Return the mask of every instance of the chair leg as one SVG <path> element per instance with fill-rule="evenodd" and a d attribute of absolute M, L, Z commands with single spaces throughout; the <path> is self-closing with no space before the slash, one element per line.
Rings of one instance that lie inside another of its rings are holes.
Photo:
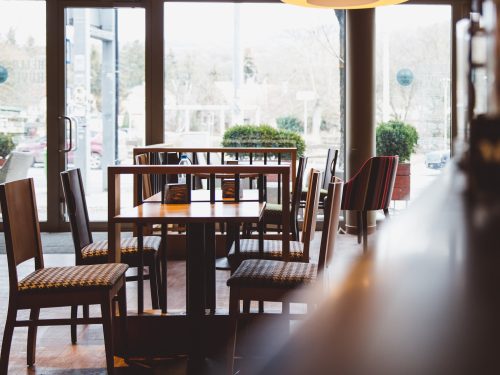
<path fill-rule="evenodd" d="M 384 209 L 383 210 L 384 214 L 386 219 L 390 219 L 389 210 L 388 208 Z"/>
<path fill-rule="evenodd" d="M 148 266 L 149 270 L 149 274 L 150 288 L 151 295 L 152 309 L 158 309 L 160 308 L 159 304 L 158 293 L 158 281 L 157 268 L 156 264 L 157 264 L 159 260 L 155 258 L 154 262 Z"/>
<path fill-rule="evenodd" d="M 17 313 L 17 309 L 10 303 L 9 304 L 7 316 L 3 337 L 1 353 L 0 358 L 0 374 L 7 374 L 8 370 L 9 358 L 11 345 Z"/>
<path fill-rule="evenodd" d="M 363 211 L 362 213 L 363 229 L 363 251 L 365 252 L 367 249 L 367 242 L 368 228 L 367 211 Z"/>
<path fill-rule="evenodd" d="M 113 331 L 112 300 L 112 296 L 107 295 L 104 299 L 101 304 L 101 309 L 103 329 L 105 346 L 106 358 L 107 371 L 110 375 L 114 374 L 114 354 Z"/>
<path fill-rule="evenodd" d="M 85 318 L 89 318 L 89 305 L 83 305 L 83 317 Z"/>
<path fill-rule="evenodd" d="M 123 348 L 124 358 L 127 359 L 128 357 L 128 348 L 127 344 L 128 340 L 127 312 L 127 307 L 126 290 L 125 281 L 124 284 L 118 293 L 118 297 L 120 317 L 121 331 L 121 336 L 123 339 Z"/>
<path fill-rule="evenodd" d="M 357 236 L 358 244 L 361 244 L 362 236 L 362 229 L 363 231 L 362 224 L 362 216 L 361 211 L 357 211 Z"/>
<path fill-rule="evenodd" d="M 36 345 L 37 331 L 38 325 L 33 325 L 28 328 L 27 356 L 27 365 L 30 367 L 34 365 L 36 357 Z M 40 310 L 39 308 L 32 308 L 30 314 L 30 320 L 34 322 L 38 321 Z"/>
<path fill-rule="evenodd" d="M 260 314 L 264 313 L 264 302 L 263 300 L 259 300 L 258 303 L 258 311 Z"/>
<path fill-rule="evenodd" d="M 77 342 L 77 325 L 76 323 L 72 323 L 70 327 L 71 331 L 71 340 L 72 344 L 76 344 Z M 77 318 L 78 307 L 76 304 L 75 306 L 71 306 L 71 318 L 72 320 L 76 320 Z M 84 308 L 84 316 L 85 314 L 85 306 L 83 306 Z"/>
<path fill-rule="evenodd" d="M 230 293 L 229 310 L 229 333 L 227 351 L 227 375 L 233 375 L 234 371 L 234 359 L 236 342 L 237 334 L 238 316 L 239 312 L 239 293 L 231 287 Z"/>

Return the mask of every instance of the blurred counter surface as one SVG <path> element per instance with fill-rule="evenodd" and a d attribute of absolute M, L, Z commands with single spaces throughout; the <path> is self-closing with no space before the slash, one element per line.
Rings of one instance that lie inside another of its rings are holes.
<path fill-rule="evenodd" d="M 482 197 L 466 193 L 466 176 L 453 161 L 436 182 L 402 214 L 394 218 L 380 231 L 377 244 L 350 269 L 346 277 L 328 293 L 327 299 L 258 372 L 268 374 L 427 374 L 500 374 L 500 220 L 499 197 Z"/>

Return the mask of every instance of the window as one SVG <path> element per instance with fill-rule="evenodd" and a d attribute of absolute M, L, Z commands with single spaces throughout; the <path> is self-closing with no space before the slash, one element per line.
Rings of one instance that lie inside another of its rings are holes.
<path fill-rule="evenodd" d="M 165 9 L 165 143 L 177 146 L 220 146 L 224 131 L 233 126 L 242 124 L 255 125 L 264 124 L 300 133 L 306 141 L 306 154 L 309 158 L 309 165 L 323 168 L 328 147 L 343 148 L 343 83 L 343 34 L 334 11 L 327 9 L 310 9 L 277 4 L 183 3 L 167 2 Z"/>
<path fill-rule="evenodd" d="M 376 11 L 377 36 L 377 90 L 376 94 L 377 106 L 377 124 L 393 120 L 404 122 L 416 128 L 418 135 L 418 142 L 415 152 L 411 157 L 411 190 L 409 198 L 413 199 L 439 175 L 450 156 L 451 100 L 451 6 L 421 5 L 405 5 L 392 7 L 380 7 Z"/>
<path fill-rule="evenodd" d="M 39 218 L 42 222 L 47 219 L 46 137 L 46 41 L 45 2 L 39 1 L 0 1 L 0 70 L 0 155 L 5 158 L 13 151 L 22 151 L 32 156 L 32 162 L 29 166 L 23 159 L 12 159 L 10 168 L 14 168 L 18 173 L 16 178 L 29 176 L 34 179 L 37 202 L 39 213 Z M 7 179 L 13 178 L 11 174 L 6 174 Z"/>

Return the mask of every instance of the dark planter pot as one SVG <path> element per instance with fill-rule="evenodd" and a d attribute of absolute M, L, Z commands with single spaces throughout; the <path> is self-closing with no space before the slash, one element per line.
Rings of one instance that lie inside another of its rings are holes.
<path fill-rule="evenodd" d="M 392 198 L 392 200 L 406 200 L 406 201 L 410 199 L 410 194 L 411 172 L 411 163 L 399 163 L 396 176 Z"/>

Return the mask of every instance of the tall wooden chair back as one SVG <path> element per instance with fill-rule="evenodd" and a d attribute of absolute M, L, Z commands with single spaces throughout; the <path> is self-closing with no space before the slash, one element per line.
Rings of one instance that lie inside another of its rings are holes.
<path fill-rule="evenodd" d="M 330 262 L 332 256 L 338 230 L 339 219 L 341 207 L 343 186 L 343 181 L 336 177 L 334 177 L 328 188 L 328 194 L 325 199 L 324 218 L 323 229 L 320 247 L 320 252 L 318 262 L 318 273 L 324 270 Z"/>
<path fill-rule="evenodd" d="M 78 168 L 61 172 L 61 177 L 64 195 L 75 249 L 76 264 L 81 264 L 82 256 L 80 250 L 93 242 L 92 234 L 90 229 L 89 220 L 84 188 L 80 170 Z"/>
<path fill-rule="evenodd" d="M 327 157 L 324 174 L 323 173 L 323 178 L 322 187 L 320 188 L 327 190 L 329 186 L 329 184 L 335 176 L 337 162 L 339 150 L 334 148 L 329 148 L 328 150 Z"/>
<path fill-rule="evenodd" d="M 298 232 L 299 234 L 298 225 L 298 220 L 297 218 L 300 206 L 300 201 L 302 193 L 304 175 L 307 162 L 307 157 L 300 157 L 299 159 L 295 183 L 293 189 L 291 202 L 290 213 L 290 221 L 292 228 L 291 228 L 294 239 L 298 240 Z"/>
<path fill-rule="evenodd" d="M 316 222 L 320 192 L 320 178 L 321 172 L 315 169 L 311 169 L 308 184 L 309 188 L 308 188 L 302 229 L 301 242 L 303 243 L 304 259 L 309 259 L 309 254 L 310 242 L 313 240 L 316 227 Z"/>
<path fill-rule="evenodd" d="M 2 212 L 5 236 L 9 275 L 9 282 L 11 295 L 17 293 L 18 285 L 17 265 L 33 258 L 35 263 L 35 269 L 40 269 L 44 267 L 39 223 L 37 211 L 33 179 L 29 178 L 5 183 L 0 185 L 0 201 Z"/>
<path fill-rule="evenodd" d="M 143 199 L 146 199 L 150 197 L 154 194 L 153 189 L 152 183 L 150 175 L 144 175 L 142 178 L 142 185 Z M 138 165 L 149 165 L 150 163 L 149 157 L 148 154 L 140 154 L 135 156 L 135 163 Z"/>

